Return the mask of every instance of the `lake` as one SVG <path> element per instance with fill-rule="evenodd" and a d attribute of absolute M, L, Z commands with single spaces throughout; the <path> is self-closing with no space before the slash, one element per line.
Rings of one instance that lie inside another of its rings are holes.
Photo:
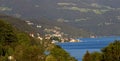
<path fill-rule="evenodd" d="M 78 61 L 82 61 L 82 58 L 88 49 L 89 52 L 93 52 L 96 51 L 100 52 L 100 48 L 101 49 L 108 45 L 114 41 L 116 40 L 120 40 L 120 36 L 111 36 L 109 37 L 105 37 L 91 38 L 77 38 L 82 42 L 76 42 L 72 43 L 70 42 L 62 43 L 58 43 L 58 45 L 62 47 L 64 49 L 69 53 L 71 54 L 71 56 L 75 57 Z"/>

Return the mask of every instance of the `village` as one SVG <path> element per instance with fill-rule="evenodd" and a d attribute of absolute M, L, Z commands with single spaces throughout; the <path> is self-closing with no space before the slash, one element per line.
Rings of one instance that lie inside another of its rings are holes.
<path fill-rule="evenodd" d="M 54 28 L 46 28 L 43 30 L 45 33 L 44 37 L 43 35 L 42 37 L 40 33 L 29 33 L 30 36 L 34 38 L 36 38 L 40 40 L 47 39 L 48 40 L 52 40 L 51 44 L 52 43 L 56 43 L 61 42 L 59 43 L 70 42 L 79 42 L 81 41 L 74 38 L 68 36 L 68 34 L 66 34 L 63 32 L 62 32 L 60 27 L 56 26 L 52 27 Z M 30 21 L 26 21 L 27 24 L 31 26 L 35 24 L 34 23 Z M 38 28 L 42 28 L 44 26 L 38 25 L 35 26 Z"/>

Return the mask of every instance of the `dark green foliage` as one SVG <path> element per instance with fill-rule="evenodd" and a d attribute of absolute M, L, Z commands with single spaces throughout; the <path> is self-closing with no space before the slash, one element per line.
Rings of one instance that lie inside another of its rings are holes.
<path fill-rule="evenodd" d="M 16 50 L 14 54 L 14 55 L 17 61 L 41 61 L 39 60 L 43 61 L 42 60 L 44 61 L 45 57 L 44 50 L 42 50 L 39 46 L 33 45 L 35 46 L 28 46 L 28 47 L 20 45 L 21 46 L 17 46 L 16 49 Z"/>
<path fill-rule="evenodd" d="M 101 53 L 97 52 L 89 53 L 87 52 L 83 58 L 83 61 L 91 61 L 89 60 L 96 61 L 120 61 L 120 41 L 116 41 L 110 44 L 106 47 L 102 49 Z"/>
<path fill-rule="evenodd" d="M 9 24 L 5 22 L 0 20 L 0 59 L 3 61 L 3 60 L 7 60 L 8 56 L 13 56 L 15 60 L 22 61 L 39 61 L 45 58 L 44 51 L 44 50 L 40 48 L 43 46 L 36 45 L 34 44 L 38 44 L 37 43 L 34 38 L 29 37 L 27 34 L 19 31 L 14 28 Z M 34 43 L 31 42 L 34 41 Z M 41 57 L 42 55 L 42 58 Z"/>
<path fill-rule="evenodd" d="M 120 41 L 114 41 L 116 42 L 112 43 L 108 46 L 102 49 L 103 54 L 102 58 L 103 56 L 102 60 L 105 61 L 120 61 Z"/>
<path fill-rule="evenodd" d="M 92 54 L 91 52 L 91 57 L 92 61 L 100 61 L 101 59 L 101 55 L 102 57 L 101 53 L 97 52 L 93 52 Z"/>
<path fill-rule="evenodd" d="M 17 39 L 16 35 L 14 31 L 14 27 L 13 29 L 11 25 L 4 22 L 0 20 L 0 42 L 1 44 L 6 46 L 7 45 L 11 45 L 17 41 Z"/>
<path fill-rule="evenodd" d="M 83 61 L 92 61 L 92 58 L 88 50 L 84 56 Z"/>
<path fill-rule="evenodd" d="M 0 20 L 0 54 L 1 56 L 5 56 L 7 54 L 12 54 L 8 51 L 12 51 L 14 48 L 12 47 L 16 46 L 17 40 L 18 42 L 17 37 L 15 31 L 14 27 L 13 29 L 12 26 L 10 24 L 6 23 L 5 22 Z"/>
<path fill-rule="evenodd" d="M 50 40 L 44 40 L 46 39 L 40 40 L 39 40 L 35 38 L 30 37 L 30 36 L 23 32 L 19 31 L 11 26 L 11 25 L 1 20 L 0 21 L 0 61 L 9 61 L 8 57 L 10 56 L 14 57 L 12 59 L 13 61 L 17 60 L 15 61 L 51 61 L 49 60 L 54 61 L 58 60 L 61 61 L 76 61 L 75 58 L 72 57 L 65 51 L 60 47 L 50 43 Z M 47 49 L 47 47 L 50 52 L 51 52 L 49 56 L 46 55 L 45 52 Z"/>

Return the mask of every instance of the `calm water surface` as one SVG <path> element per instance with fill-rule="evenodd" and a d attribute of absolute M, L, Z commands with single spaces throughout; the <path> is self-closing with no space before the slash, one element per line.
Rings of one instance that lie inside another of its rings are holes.
<path fill-rule="evenodd" d="M 88 50 L 89 52 L 100 51 L 100 49 L 69 49 L 71 50 L 65 50 L 68 52 L 79 61 L 82 61 L 82 58 L 83 56 L 86 52 Z"/>
<path fill-rule="evenodd" d="M 93 52 L 96 51 L 100 52 L 101 49 L 106 46 L 110 44 L 108 43 L 110 43 L 116 40 L 120 40 L 120 37 L 116 36 L 112 37 L 114 36 L 110 37 L 106 37 L 92 38 L 80 38 L 78 39 L 82 41 L 83 42 L 69 43 L 61 43 L 57 44 L 59 45 L 64 49 L 71 54 L 71 56 L 75 57 L 78 61 L 82 61 L 82 58 L 88 49 L 89 52 Z"/>

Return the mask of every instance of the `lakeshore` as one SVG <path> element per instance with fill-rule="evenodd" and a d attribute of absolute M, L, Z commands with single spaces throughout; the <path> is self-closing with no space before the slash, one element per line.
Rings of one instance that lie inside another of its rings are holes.
<path fill-rule="evenodd" d="M 100 50 L 112 42 L 116 40 L 120 40 L 120 36 L 113 36 L 109 37 L 105 37 L 91 38 L 79 38 L 79 40 L 83 41 L 81 42 L 75 42 L 71 43 L 71 42 L 62 43 L 58 43 L 58 45 L 62 47 L 64 49 L 69 53 L 71 54 L 71 56 L 75 57 L 78 61 L 82 61 L 82 58 L 84 54 L 85 54 L 87 50 L 90 52 L 95 52 L 96 51 L 100 52 Z"/>

